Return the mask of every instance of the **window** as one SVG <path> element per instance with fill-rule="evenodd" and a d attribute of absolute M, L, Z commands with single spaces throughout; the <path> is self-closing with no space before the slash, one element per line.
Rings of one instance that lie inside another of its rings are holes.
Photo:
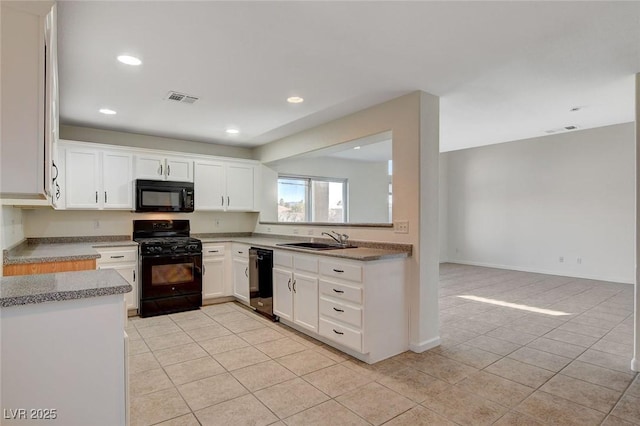
<path fill-rule="evenodd" d="M 290 176 L 280 175 L 278 179 L 278 222 L 310 222 L 343 223 L 347 222 L 347 180 L 335 178 Z"/>

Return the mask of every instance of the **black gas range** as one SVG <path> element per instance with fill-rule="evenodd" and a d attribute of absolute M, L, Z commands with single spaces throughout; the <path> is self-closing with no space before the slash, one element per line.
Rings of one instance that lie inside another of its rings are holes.
<path fill-rule="evenodd" d="M 139 243 L 139 261 L 141 281 L 140 296 L 140 317 L 146 317 L 198 309 L 202 304 L 202 245 L 200 240 L 190 237 L 190 225 L 188 220 L 133 220 L 133 240 Z"/>

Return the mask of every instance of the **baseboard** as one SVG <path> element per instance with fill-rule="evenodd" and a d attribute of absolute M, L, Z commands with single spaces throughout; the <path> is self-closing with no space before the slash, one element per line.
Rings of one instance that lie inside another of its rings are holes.
<path fill-rule="evenodd" d="M 449 260 L 449 263 L 460 264 L 474 266 L 487 267 L 499 269 L 511 270 L 525 272 L 537 273 L 549 275 L 586 279 L 611 282 L 625 284 L 634 284 L 634 280 L 620 277 L 602 276 L 586 275 L 563 273 L 561 272 L 521 266 L 508 265 L 494 264 L 490 263 L 461 260 Z"/>
<path fill-rule="evenodd" d="M 440 345 L 441 341 L 440 337 L 436 337 L 416 344 L 412 343 L 409 343 L 409 348 L 412 352 L 421 353 L 428 350 L 436 347 Z"/>

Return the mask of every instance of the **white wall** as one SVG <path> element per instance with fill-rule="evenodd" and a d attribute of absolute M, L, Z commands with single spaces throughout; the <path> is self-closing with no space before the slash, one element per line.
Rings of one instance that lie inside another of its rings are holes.
<path fill-rule="evenodd" d="M 448 168 L 447 153 L 440 153 L 439 160 L 439 245 L 440 255 L 439 262 L 443 263 L 448 261 L 448 200 L 449 196 L 448 191 Z"/>
<path fill-rule="evenodd" d="M 125 235 L 131 236 L 133 219 L 190 219 L 191 233 L 234 232 L 253 232 L 257 219 L 258 213 L 197 212 L 185 214 L 153 213 L 137 213 L 122 211 L 84 211 L 40 209 L 24 210 L 24 235 L 29 238 L 40 237 L 84 236 Z M 219 226 L 215 225 L 218 218 Z"/>
<path fill-rule="evenodd" d="M 635 207 L 635 156 L 633 123 L 623 124 L 459 151 L 450 152 L 446 155 L 448 188 L 448 260 L 456 262 L 629 283 L 634 283 Z"/>
<path fill-rule="evenodd" d="M 2 226 L 1 239 L 2 249 L 6 249 L 20 242 L 24 239 L 23 215 L 21 209 L 8 206 L 2 206 Z"/>
<path fill-rule="evenodd" d="M 439 341 L 437 296 L 438 292 L 438 192 L 439 98 L 424 92 L 414 92 L 401 97 L 265 145 L 255 149 L 254 158 L 266 163 L 388 131 L 392 131 L 394 169 L 393 220 L 409 221 L 409 232 L 405 234 L 397 233 L 390 227 L 341 227 L 340 231 L 349 234 L 353 240 L 362 240 L 409 243 L 413 245 L 413 255 L 408 261 L 408 288 L 410 304 L 410 347 L 418 352 L 437 345 Z M 319 226 L 302 226 L 258 224 L 255 232 L 284 234 L 317 235 L 330 228 Z"/>
<path fill-rule="evenodd" d="M 391 178 L 388 174 L 388 166 L 386 162 L 365 162 L 334 158 L 322 157 L 320 158 L 300 158 L 290 159 L 268 166 L 279 173 L 303 176 L 340 178 L 348 180 L 348 200 L 349 222 L 356 223 L 389 223 L 388 185 Z M 277 211 L 277 197 L 261 207 L 263 212 L 270 210 L 265 217 L 273 216 L 273 210 Z"/>
<path fill-rule="evenodd" d="M 65 125 L 60 125 L 60 139 L 125 146 L 172 151 L 179 151 L 187 153 L 210 155 L 248 159 L 252 159 L 252 150 L 247 148 L 182 140 L 146 135 L 91 128 Z"/>

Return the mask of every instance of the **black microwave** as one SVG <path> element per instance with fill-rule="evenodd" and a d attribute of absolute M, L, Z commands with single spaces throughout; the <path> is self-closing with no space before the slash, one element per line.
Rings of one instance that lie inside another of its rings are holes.
<path fill-rule="evenodd" d="M 190 182 L 157 181 L 153 180 L 144 180 L 138 179 L 136 182 L 136 212 L 194 212 L 194 184 Z"/>

